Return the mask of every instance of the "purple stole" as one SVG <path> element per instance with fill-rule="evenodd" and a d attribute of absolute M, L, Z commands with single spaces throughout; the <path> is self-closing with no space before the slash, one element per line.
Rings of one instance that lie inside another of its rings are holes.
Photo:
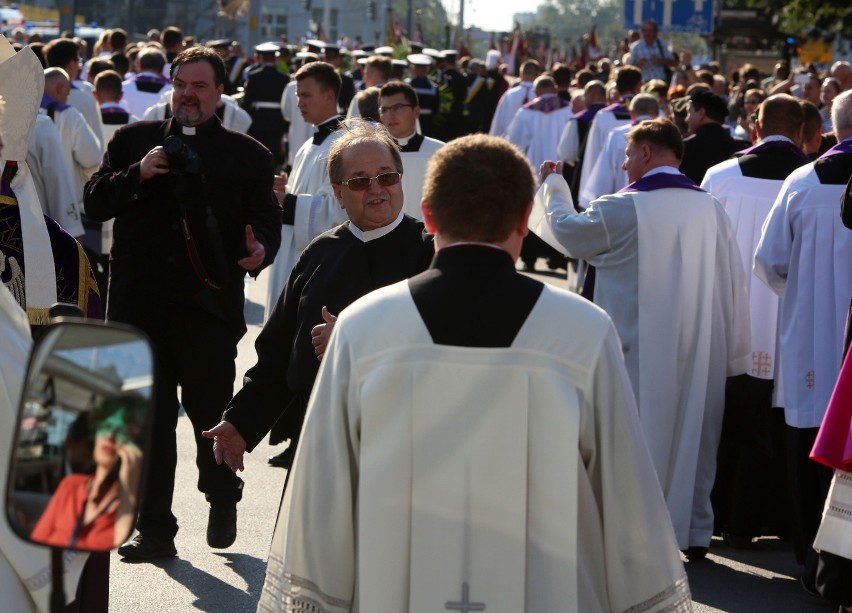
<path fill-rule="evenodd" d="M 70 108 L 70 105 L 56 101 L 52 98 L 46 94 L 43 94 L 41 103 L 39 108 L 47 110 L 49 115 L 53 118 L 53 112 L 58 111 L 62 111 L 66 109 Z"/>
<path fill-rule="evenodd" d="M 523 105 L 522 108 L 548 113 L 565 107 L 571 104 L 557 96 L 549 96 L 547 97 L 539 97 L 528 103 Z"/>
<path fill-rule="evenodd" d="M 575 114 L 574 114 L 573 118 L 579 121 L 587 122 L 591 122 L 594 118 L 597 113 L 604 108 L 604 104 L 597 103 L 589 107 Z"/>
<path fill-rule="evenodd" d="M 643 177 L 621 189 L 618 193 L 649 191 L 670 188 L 690 189 L 695 191 L 706 192 L 685 175 L 680 174 L 657 173 L 652 175 Z"/>
<path fill-rule="evenodd" d="M 160 75 L 146 74 L 139 74 L 133 78 L 133 82 L 152 83 L 158 83 L 164 85 L 168 85 L 171 83 L 169 79 L 164 76 Z"/>
<path fill-rule="evenodd" d="M 750 154 L 755 154 L 770 149 L 786 149 L 797 154 L 805 163 L 810 161 L 801 149 L 792 142 L 787 140 L 775 141 L 764 142 L 737 152 L 733 155 L 739 157 Z"/>
<path fill-rule="evenodd" d="M 824 153 L 819 159 L 821 159 L 840 154 L 852 153 L 852 137 L 851 137 L 844 140 L 833 147 Z"/>

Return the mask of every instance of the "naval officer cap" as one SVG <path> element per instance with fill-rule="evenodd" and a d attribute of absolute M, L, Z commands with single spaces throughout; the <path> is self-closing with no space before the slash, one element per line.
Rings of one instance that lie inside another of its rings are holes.
<path fill-rule="evenodd" d="M 423 67 L 429 67 L 433 63 L 433 59 L 429 56 L 423 53 L 419 53 L 415 54 L 411 54 L 407 56 L 407 60 L 409 64 L 416 66 Z"/>
<path fill-rule="evenodd" d="M 207 47 L 215 49 L 226 49 L 230 47 L 233 41 L 230 39 L 218 39 L 212 40 L 207 42 Z"/>
<path fill-rule="evenodd" d="M 340 45 L 330 43 L 326 43 L 323 48 L 324 54 L 334 56 L 340 55 L 345 52 L 345 48 Z"/>
<path fill-rule="evenodd" d="M 373 53 L 376 55 L 380 55 L 390 57 L 393 55 L 394 51 L 393 47 L 389 46 L 382 46 L 375 49 Z"/>
<path fill-rule="evenodd" d="M 376 48 L 375 45 L 371 44 L 361 45 L 360 50 L 362 51 L 369 55 L 373 53 Z"/>
<path fill-rule="evenodd" d="M 256 53 L 265 54 L 276 53 L 280 51 L 280 47 L 277 43 L 271 42 L 265 42 L 255 46 L 254 50 Z"/>
<path fill-rule="evenodd" d="M 436 49 L 432 48 L 423 48 L 423 54 L 435 60 L 443 58 L 441 52 Z"/>
<path fill-rule="evenodd" d="M 324 42 L 320 40 L 313 39 L 305 42 L 305 51 L 320 54 L 326 46 Z"/>

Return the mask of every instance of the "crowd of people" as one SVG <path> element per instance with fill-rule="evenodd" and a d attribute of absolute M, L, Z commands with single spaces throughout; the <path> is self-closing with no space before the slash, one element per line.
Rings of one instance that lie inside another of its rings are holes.
<path fill-rule="evenodd" d="M 51 302 L 76 303 L 88 316 L 132 324 L 151 337 L 157 368 L 151 470 L 133 538 L 118 549 L 121 557 L 141 561 L 174 556 L 178 523 L 172 509 L 178 411 L 183 405 L 196 433 L 198 485 L 210 506 L 206 542 L 225 549 L 236 541 L 243 457 L 265 437 L 290 444 L 268 462 L 289 471 L 260 605 L 265 610 L 424 610 L 479 601 L 527 611 L 691 610 L 684 564 L 704 560 L 715 534 L 733 547 L 750 548 L 759 536 L 790 539 L 806 589 L 851 608 L 852 546 L 826 544 L 823 510 L 842 534 L 852 499 L 841 465 L 809 459 L 815 443 L 828 445 L 823 422 L 848 345 L 852 241 L 839 207 L 852 173 L 852 66 L 840 61 L 825 70 L 778 61 L 769 75 L 748 64 L 727 72 L 716 62 L 694 67 L 689 52 L 670 49 L 651 20 L 629 37 L 622 56 L 576 65 L 521 62 L 516 71 L 493 49 L 480 60 L 411 43 L 408 49 L 306 41 L 303 46 L 263 42 L 249 59 L 238 42 L 225 39 L 200 44 L 172 26 L 133 43 L 122 29 L 108 30 L 91 51 L 78 39 L 0 41 L 0 94 L 6 102 L 0 216 L 13 231 L 0 235 L 0 278 L 34 326 L 44 325 Z M 265 323 L 256 344 L 257 362 L 234 395 L 236 346 L 246 330 L 243 309 L 245 274 L 269 276 Z M 520 275 L 515 265 L 533 271 L 539 258 L 568 271 L 570 293 Z M 849 434 L 849 415 L 830 426 Z"/>

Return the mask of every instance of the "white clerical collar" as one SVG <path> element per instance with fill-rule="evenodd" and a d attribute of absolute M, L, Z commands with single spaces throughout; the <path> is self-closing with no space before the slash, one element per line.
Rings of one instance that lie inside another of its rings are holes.
<path fill-rule="evenodd" d="M 440 248 L 443 249 L 460 246 L 478 246 L 487 247 L 502 251 L 506 251 L 501 247 L 491 243 L 472 241 L 460 241 L 445 245 Z"/>
<path fill-rule="evenodd" d="M 350 221 L 349 226 L 350 232 L 357 238 L 363 242 L 368 242 L 382 237 L 388 234 L 400 225 L 403 219 L 403 214 L 401 210 L 398 216 L 391 224 L 373 230 L 363 231 L 356 226 Z"/>
<path fill-rule="evenodd" d="M 119 109 L 123 111 L 127 110 L 120 103 L 111 101 L 109 102 L 105 102 L 101 104 L 100 105 L 100 109 L 118 108 Z"/>
<path fill-rule="evenodd" d="M 761 139 L 759 143 L 775 142 L 779 142 L 784 141 L 792 143 L 794 142 L 791 139 L 785 136 L 781 135 L 770 135 Z"/>
<path fill-rule="evenodd" d="M 192 136 L 196 135 L 196 127 L 194 126 L 187 126 L 181 125 L 181 133 L 184 135 L 188 136 Z"/>
<path fill-rule="evenodd" d="M 660 166 L 646 172 L 641 178 L 651 176 L 657 174 L 668 174 L 677 175 L 682 174 L 679 169 L 671 166 Z"/>
<path fill-rule="evenodd" d="M 397 138 L 395 139 L 400 147 L 402 147 L 406 146 L 413 137 L 417 134 L 416 129 L 410 134 L 410 135 L 404 138 Z"/>

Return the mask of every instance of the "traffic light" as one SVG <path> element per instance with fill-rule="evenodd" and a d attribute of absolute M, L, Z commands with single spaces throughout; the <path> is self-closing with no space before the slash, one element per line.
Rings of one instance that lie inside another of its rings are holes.
<path fill-rule="evenodd" d="M 369 1 L 367 4 L 367 16 L 370 21 L 375 21 L 376 17 L 376 9 L 377 9 L 375 1 Z"/>

